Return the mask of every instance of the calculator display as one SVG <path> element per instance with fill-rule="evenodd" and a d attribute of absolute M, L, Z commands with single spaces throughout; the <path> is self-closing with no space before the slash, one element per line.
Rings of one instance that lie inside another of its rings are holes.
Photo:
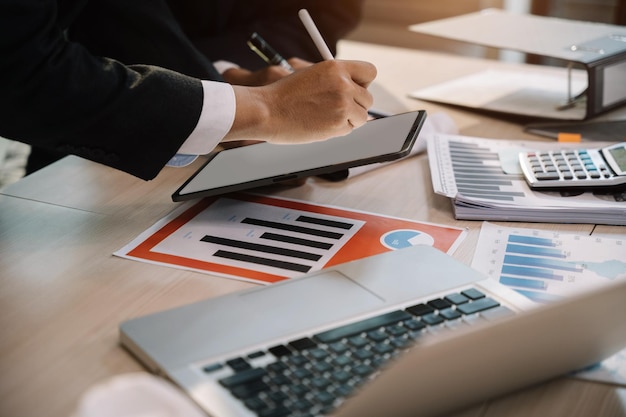
<path fill-rule="evenodd" d="M 608 149 L 609 153 L 619 168 L 622 172 L 626 171 L 626 145 L 620 147 Z"/>

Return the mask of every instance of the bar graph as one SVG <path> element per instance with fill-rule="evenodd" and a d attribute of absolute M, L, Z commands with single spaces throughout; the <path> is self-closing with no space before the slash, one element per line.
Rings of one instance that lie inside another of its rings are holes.
<path fill-rule="evenodd" d="M 472 267 L 525 296 L 539 305 L 552 302 L 613 280 L 626 279 L 626 235 L 612 236 L 593 236 L 570 233 L 561 233 L 532 229 L 504 227 L 485 222 L 482 226 Z M 577 378 L 611 383 L 626 386 L 626 349 L 588 369 L 573 374 Z"/>
<path fill-rule="evenodd" d="M 484 222 L 472 266 L 483 273 L 538 303 L 548 303 L 615 279 L 626 279 L 626 236 L 616 238 L 552 232 L 538 230 L 509 228 L 497 226 Z"/>
<path fill-rule="evenodd" d="M 433 183 L 436 192 L 452 198 L 463 197 L 470 200 L 475 200 L 496 205 L 514 205 L 528 198 L 528 189 L 518 167 L 517 161 L 511 161 L 512 156 L 516 155 L 523 147 L 474 138 L 444 135 L 428 142 L 431 168 L 431 172 L 434 176 Z"/>
<path fill-rule="evenodd" d="M 498 152 L 490 148 L 473 143 L 466 143 L 458 141 L 450 141 L 449 149 L 453 172 L 458 191 L 462 195 L 469 197 L 513 202 L 516 197 L 525 197 L 525 192 L 514 190 L 515 182 L 520 182 L 522 178 L 504 173 L 502 169 Z"/>
<path fill-rule="evenodd" d="M 317 270 L 364 257 L 417 245 L 428 245 L 449 253 L 456 248 L 467 232 L 461 228 L 427 223 L 300 201 L 246 193 L 232 194 L 188 202 L 178 207 L 114 254 L 121 257 L 209 274 L 267 284 L 298 277 Z"/>
<path fill-rule="evenodd" d="M 288 209 L 255 203 L 242 203 L 234 199 L 222 198 L 214 202 L 210 208 L 200 213 L 175 232 L 154 247 L 155 251 L 168 254 L 191 253 L 195 259 L 229 267 L 253 270 L 279 276 L 294 277 L 313 270 L 321 269 L 353 236 L 364 225 L 364 221 L 316 213 L 311 213 L 295 209 Z"/>

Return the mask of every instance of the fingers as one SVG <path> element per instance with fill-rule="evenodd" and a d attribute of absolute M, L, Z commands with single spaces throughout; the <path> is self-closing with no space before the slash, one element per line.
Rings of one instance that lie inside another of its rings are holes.
<path fill-rule="evenodd" d="M 222 74 L 226 82 L 234 85 L 253 86 L 260 86 L 269 84 L 281 79 L 290 74 L 289 70 L 277 65 L 272 65 L 256 71 L 252 71 L 242 68 L 233 68 L 229 69 Z"/>
<path fill-rule="evenodd" d="M 263 69 L 256 71 L 259 75 L 260 82 L 256 85 L 266 85 L 281 79 L 291 74 L 291 72 L 285 68 L 277 65 L 273 65 Z"/>
<path fill-rule="evenodd" d="M 346 61 L 336 60 L 343 65 L 350 74 L 353 81 L 359 85 L 363 87 L 367 88 L 376 77 L 377 73 L 376 67 L 372 64 L 367 62 L 361 61 Z"/>
<path fill-rule="evenodd" d="M 353 61 L 343 61 L 350 73 L 353 84 L 353 98 L 355 106 L 348 120 L 353 129 L 361 126 L 368 121 L 368 115 L 367 111 L 373 104 L 373 97 L 367 88 L 376 76 L 376 68 L 369 63 Z"/>
<path fill-rule="evenodd" d="M 339 94 L 340 99 L 336 103 L 334 107 L 336 111 L 334 115 L 338 120 L 336 135 L 346 134 L 367 122 L 368 118 L 367 110 L 373 105 L 373 97 L 367 88 L 376 76 L 376 68 L 368 62 L 332 60 L 334 61 L 325 61 L 316 65 L 323 68 L 324 84 L 329 88 L 329 94 L 333 91 Z"/>
<path fill-rule="evenodd" d="M 351 85 L 349 86 L 354 102 L 359 106 L 361 110 L 366 112 L 373 104 L 373 97 L 367 88 L 375 78 L 377 73 L 375 66 L 369 63 L 360 61 L 335 61 L 346 73 Z"/>
<path fill-rule="evenodd" d="M 368 112 L 367 111 L 374 101 L 370 93 L 365 89 L 359 86 L 359 88 L 355 90 L 354 102 L 348 118 L 348 121 L 352 128 L 356 128 L 361 126 L 367 122 L 369 118 Z"/>
<path fill-rule="evenodd" d="M 355 88 L 354 95 L 354 100 L 356 104 L 366 111 L 373 105 L 373 97 L 371 93 L 364 87 L 359 86 Z"/>
<path fill-rule="evenodd" d="M 313 63 L 299 58 L 294 57 L 287 60 L 290 65 L 296 70 L 308 67 L 312 65 L 313 65 Z"/>

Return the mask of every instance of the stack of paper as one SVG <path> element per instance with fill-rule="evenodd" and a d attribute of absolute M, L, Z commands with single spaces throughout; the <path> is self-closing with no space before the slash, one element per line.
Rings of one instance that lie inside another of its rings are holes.
<path fill-rule="evenodd" d="M 622 191 L 618 193 L 582 192 L 571 193 L 548 191 L 534 191 L 528 187 L 519 167 L 517 156 L 520 151 L 553 149 L 566 146 L 561 143 L 530 142 L 486 139 L 462 136 L 444 135 L 437 135 L 428 139 L 427 146 L 434 192 L 452 198 L 456 219 L 515 221 L 564 223 L 581 223 L 626 225 L 626 193 Z M 602 146 L 595 142 L 593 146 Z"/>

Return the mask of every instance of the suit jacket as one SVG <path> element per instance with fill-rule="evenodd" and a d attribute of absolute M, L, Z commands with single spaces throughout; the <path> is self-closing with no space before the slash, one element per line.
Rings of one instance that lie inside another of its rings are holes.
<path fill-rule="evenodd" d="M 358 22 L 360 0 L 287 1 L 262 2 L 258 0 L 170 0 L 110 0 L 0 0 L 0 135 L 60 154 L 74 154 L 127 172 L 143 179 L 154 178 L 195 127 L 201 111 L 203 95 L 200 79 L 220 79 L 211 63 L 211 59 L 225 59 L 252 66 L 262 63 L 248 51 L 245 42 L 251 31 L 257 30 L 287 56 L 295 55 L 317 61 L 312 45 L 297 40 L 306 38 L 305 31 L 294 38 L 297 8 L 308 7 L 332 45 Z"/>

